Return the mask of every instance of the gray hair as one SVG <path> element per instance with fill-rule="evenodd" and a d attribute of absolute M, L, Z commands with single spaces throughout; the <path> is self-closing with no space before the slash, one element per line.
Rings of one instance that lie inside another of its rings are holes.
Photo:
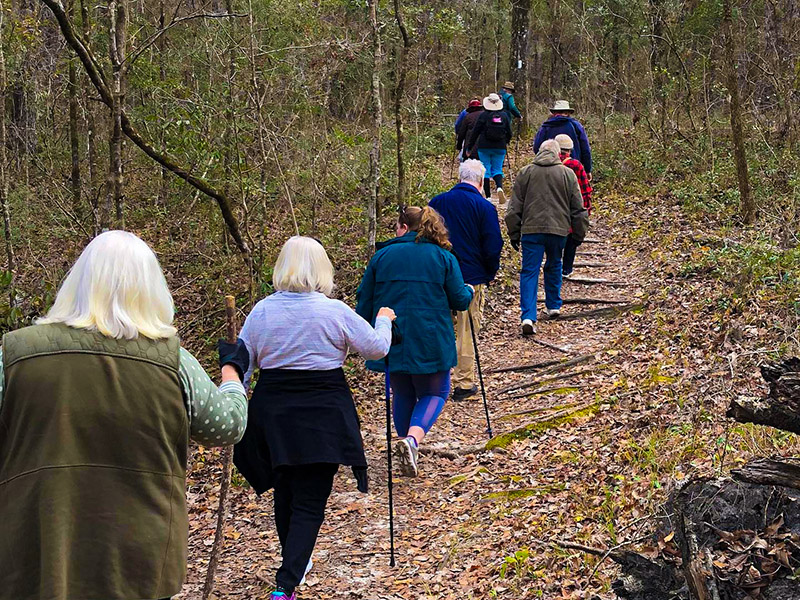
<path fill-rule="evenodd" d="M 462 182 L 469 182 L 477 184 L 482 184 L 486 173 L 486 170 L 481 161 L 474 159 L 468 159 L 461 163 L 459 167 L 459 180 Z"/>
<path fill-rule="evenodd" d="M 557 156 L 561 155 L 560 154 L 561 150 L 559 143 L 554 139 L 549 139 L 542 143 L 540 147 L 539 152 L 547 151 L 552 152 Z"/>

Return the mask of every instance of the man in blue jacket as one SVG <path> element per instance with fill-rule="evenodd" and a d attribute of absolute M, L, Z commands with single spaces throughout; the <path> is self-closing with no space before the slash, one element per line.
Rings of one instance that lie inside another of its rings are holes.
<path fill-rule="evenodd" d="M 453 252 L 457 257 L 465 282 L 474 286 L 475 293 L 469 308 L 477 335 L 481 325 L 486 286 L 494 279 L 499 268 L 501 251 L 503 245 L 496 207 L 480 194 L 486 169 L 480 161 L 472 159 L 463 162 L 459 168 L 459 183 L 450 190 L 433 198 L 428 205 L 441 214 L 449 231 Z M 468 311 L 457 312 L 455 322 L 458 363 L 452 374 L 453 400 L 464 399 L 478 392 L 474 370 L 475 357 Z"/>
<path fill-rule="evenodd" d="M 551 115 L 541 126 L 536 135 L 533 146 L 534 152 L 538 154 L 541 145 L 545 140 L 553 139 L 560 134 L 566 134 L 573 140 L 573 146 L 571 157 L 581 162 L 591 181 L 592 175 L 592 158 L 590 145 L 584 128 L 580 122 L 571 116 L 574 111 L 570 106 L 568 101 L 558 100 L 550 110 Z"/>

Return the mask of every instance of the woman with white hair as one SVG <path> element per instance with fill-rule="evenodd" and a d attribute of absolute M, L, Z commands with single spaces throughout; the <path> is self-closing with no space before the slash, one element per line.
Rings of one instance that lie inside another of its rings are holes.
<path fill-rule="evenodd" d="M 246 382 L 257 367 L 260 371 L 249 407 L 249 423 L 244 437 L 234 450 L 234 463 L 259 495 L 274 487 L 274 516 L 282 550 L 282 563 L 276 574 L 276 588 L 270 600 L 295 600 L 296 592 L 311 564 L 310 560 L 339 464 L 352 467 L 360 491 L 367 492 L 366 463 L 357 412 L 342 367 L 349 351 L 354 351 L 369 359 L 382 359 L 390 350 L 394 312 L 389 308 L 380 308 L 374 328 L 343 302 L 329 298 L 334 286 L 334 269 L 323 246 L 313 238 L 296 236 L 286 242 L 275 264 L 272 281 L 276 292 L 258 302 L 246 319 L 240 336 L 248 348 L 251 362 L 246 374 Z"/>
<path fill-rule="evenodd" d="M 0 384 L 0 599 L 43 598 L 58 600 L 93 598 L 126 600 L 166 598 L 179 592 L 186 574 L 188 526 L 185 485 L 189 436 L 207 447 L 233 444 L 240 439 L 246 426 L 247 408 L 241 377 L 250 362 L 244 344 L 221 344 L 222 384 L 218 389 L 191 354 L 180 346 L 173 323 L 174 306 L 162 270 L 152 250 L 134 234 L 114 230 L 97 236 L 84 250 L 67 275 L 48 314 L 34 325 L 3 336 Z"/>

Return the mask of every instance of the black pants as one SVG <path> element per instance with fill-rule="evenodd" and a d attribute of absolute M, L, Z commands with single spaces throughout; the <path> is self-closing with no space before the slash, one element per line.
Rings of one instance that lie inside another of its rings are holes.
<path fill-rule="evenodd" d="M 339 468 L 337 464 L 320 463 L 300 466 L 281 467 L 275 471 L 274 498 L 275 522 L 282 548 L 282 564 L 277 573 L 277 585 L 291 594 L 302 578 L 306 567 L 314 548 L 319 530 L 324 519 L 325 508 L 332 489 L 334 476 Z"/>
<path fill-rule="evenodd" d="M 573 271 L 576 254 L 578 248 L 582 242 L 577 241 L 570 235 L 568 234 L 563 254 L 563 260 L 562 267 L 563 273 L 568 274 Z"/>

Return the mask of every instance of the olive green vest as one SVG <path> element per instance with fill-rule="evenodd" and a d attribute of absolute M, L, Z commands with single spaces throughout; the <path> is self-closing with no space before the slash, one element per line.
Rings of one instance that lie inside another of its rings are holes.
<path fill-rule="evenodd" d="M 188 443 L 188 417 L 179 378 L 179 340 L 115 340 L 93 332 L 54 324 L 32 326 L 3 336 L 5 387 L 0 417 L 0 600 L 132 600 L 165 598 L 179 592 L 185 577 L 188 530 L 185 484 Z"/>

